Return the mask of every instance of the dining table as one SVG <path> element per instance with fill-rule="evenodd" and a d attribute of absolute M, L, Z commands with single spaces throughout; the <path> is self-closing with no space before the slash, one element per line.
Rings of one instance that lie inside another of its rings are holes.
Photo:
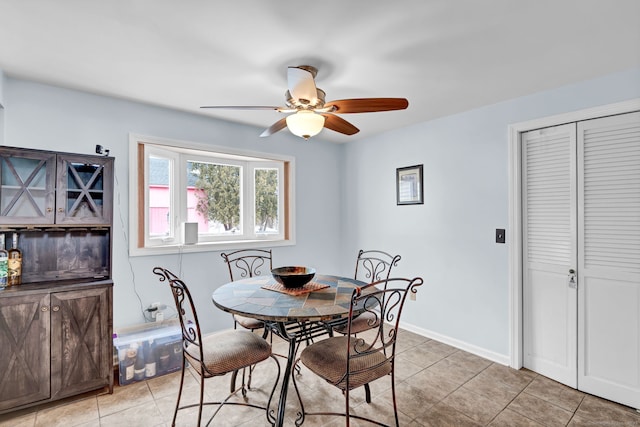
<path fill-rule="evenodd" d="M 249 277 L 227 283 L 216 289 L 212 295 L 213 304 L 223 311 L 264 321 L 265 328 L 288 342 L 288 351 L 275 421 L 276 426 L 283 427 L 289 379 L 300 342 L 309 342 L 316 338 L 333 334 L 332 326 L 346 321 L 349 313 L 353 292 L 356 287 L 366 287 L 367 283 L 350 278 L 331 275 L 316 274 L 312 280 L 301 288 L 289 289 L 278 283 L 272 275 L 268 275 Z"/>

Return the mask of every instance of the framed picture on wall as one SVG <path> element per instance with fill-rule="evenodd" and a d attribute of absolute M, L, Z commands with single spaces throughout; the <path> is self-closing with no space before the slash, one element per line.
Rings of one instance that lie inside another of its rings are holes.
<path fill-rule="evenodd" d="M 416 165 L 414 166 L 404 167 L 396 169 L 396 179 L 397 201 L 397 205 L 424 204 L 423 191 L 423 165 Z"/>

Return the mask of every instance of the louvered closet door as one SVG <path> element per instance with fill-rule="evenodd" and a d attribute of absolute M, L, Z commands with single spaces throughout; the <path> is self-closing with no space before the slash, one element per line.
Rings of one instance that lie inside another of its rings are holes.
<path fill-rule="evenodd" d="M 640 112 L 578 123 L 578 147 L 579 241 L 579 279 L 578 386 L 581 390 L 640 409 Z"/>
<path fill-rule="evenodd" d="M 529 132 L 522 134 L 523 154 L 523 190 L 523 265 L 524 269 L 523 286 L 523 342 L 524 366 L 534 371 L 570 386 L 577 387 L 577 290 L 570 280 L 570 271 L 577 267 L 576 154 L 576 124 L 571 124 Z"/>

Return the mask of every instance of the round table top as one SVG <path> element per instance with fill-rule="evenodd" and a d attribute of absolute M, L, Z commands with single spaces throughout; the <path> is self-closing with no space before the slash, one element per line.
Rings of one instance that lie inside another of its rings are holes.
<path fill-rule="evenodd" d="M 300 295 L 293 295 L 265 288 L 271 286 L 278 285 L 272 275 L 247 278 L 228 283 L 215 290 L 212 295 L 213 302 L 218 308 L 231 313 L 254 318 L 259 320 L 280 322 L 329 320 L 348 316 L 351 299 L 354 288 L 366 286 L 365 282 L 343 277 L 317 274 L 309 284 L 327 285 L 327 287 Z"/>

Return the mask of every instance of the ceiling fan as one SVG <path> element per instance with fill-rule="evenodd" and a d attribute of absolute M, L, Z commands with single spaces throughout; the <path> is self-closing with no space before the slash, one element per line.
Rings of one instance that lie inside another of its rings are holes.
<path fill-rule="evenodd" d="M 200 108 L 219 109 L 273 110 L 290 115 L 277 121 L 263 132 L 260 136 L 267 137 L 287 127 L 294 134 L 306 140 L 315 135 L 325 128 L 347 135 L 352 135 L 360 131 L 352 124 L 338 116 L 337 114 L 378 112 L 407 109 L 408 105 L 408 100 L 404 98 L 359 98 L 338 100 L 325 102 L 325 92 L 316 86 L 314 79 L 317 73 L 317 68 L 307 65 L 288 67 L 288 89 L 285 94 L 286 100 L 286 107 L 270 106 L 204 106 Z"/>

